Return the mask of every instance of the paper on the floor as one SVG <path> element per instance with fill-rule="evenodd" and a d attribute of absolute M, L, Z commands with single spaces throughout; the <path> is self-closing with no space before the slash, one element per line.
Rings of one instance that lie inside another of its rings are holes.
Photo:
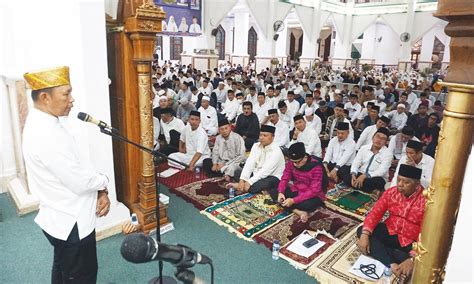
<path fill-rule="evenodd" d="M 311 236 L 306 230 L 304 232 L 299 235 L 291 245 L 289 245 L 287 249 L 292 252 L 307 258 L 314 254 L 317 250 L 325 245 L 325 242 L 321 241 L 318 241 L 318 243 L 309 248 L 306 248 L 303 244 L 304 242 L 309 240 L 313 238 L 312 234 Z"/>
<path fill-rule="evenodd" d="M 376 281 L 383 276 L 384 268 L 385 268 L 384 264 L 377 260 L 364 255 L 360 255 L 360 256 L 354 264 L 349 270 L 349 272 L 357 276 L 367 280 L 375 282 Z"/>
<path fill-rule="evenodd" d="M 168 169 L 163 171 L 160 173 L 158 173 L 158 177 L 165 178 L 167 178 L 179 172 L 181 170 L 174 168 L 168 168 Z"/>

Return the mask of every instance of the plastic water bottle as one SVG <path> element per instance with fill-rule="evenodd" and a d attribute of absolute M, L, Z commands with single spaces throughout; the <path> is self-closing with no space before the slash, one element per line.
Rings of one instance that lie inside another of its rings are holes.
<path fill-rule="evenodd" d="M 385 267 L 384 270 L 382 280 L 382 284 L 390 284 L 391 282 L 391 280 L 392 272 L 390 267 Z"/>
<path fill-rule="evenodd" d="M 195 178 L 199 179 L 200 177 L 200 167 L 195 167 L 195 171 L 194 169 L 195 174 Z"/>
<path fill-rule="evenodd" d="M 278 260 L 279 258 L 280 242 L 279 240 L 275 240 L 273 243 L 272 250 L 272 259 L 274 260 Z"/>
<path fill-rule="evenodd" d="M 229 189 L 228 196 L 229 194 L 229 198 L 234 198 L 235 196 L 235 189 L 234 187 L 230 187 Z"/>

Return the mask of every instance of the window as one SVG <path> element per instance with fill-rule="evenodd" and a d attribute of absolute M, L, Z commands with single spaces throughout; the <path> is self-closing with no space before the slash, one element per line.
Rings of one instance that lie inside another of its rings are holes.
<path fill-rule="evenodd" d="M 170 37 L 170 54 L 171 60 L 179 60 L 181 59 L 180 54 L 182 53 L 183 47 L 183 41 L 182 37 Z"/>
<path fill-rule="evenodd" d="M 257 34 L 254 28 L 252 27 L 251 27 L 248 32 L 248 51 L 247 51 L 250 57 L 249 59 L 252 60 L 254 60 L 256 55 L 257 47 L 257 41 L 258 39 Z"/>
<path fill-rule="evenodd" d="M 225 60 L 225 31 L 221 25 L 220 24 L 217 28 L 217 31 L 215 39 L 215 45 L 219 55 L 219 60 Z"/>

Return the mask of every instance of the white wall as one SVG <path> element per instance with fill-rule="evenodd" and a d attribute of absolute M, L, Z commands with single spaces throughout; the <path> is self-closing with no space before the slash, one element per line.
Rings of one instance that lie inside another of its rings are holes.
<path fill-rule="evenodd" d="M 83 158 L 91 164 L 99 171 L 108 175 L 110 183 L 111 200 L 115 199 L 115 185 L 111 139 L 100 133 L 97 128 L 91 125 L 87 125 L 75 118 L 78 111 L 84 111 L 104 121 L 110 121 L 110 114 L 108 85 L 104 2 L 99 0 L 77 1 L 29 1 L 22 0 L 3 2 L 0 7 L 0 16 L 3 20 L 1 24 L 3 53 L 0 53 L 1 68 L 0 73 L 8 78 L 22 78 L 23 73 L 37 69 L 63 65 L 69 66 L 75 101 L 73 109 L 68 120 L 73 132 L 76 136 Z M 4 133 L 8 128 L 2 127 L 2 137 L 9 134 Z"/>
<path fill-rule="evenodd" d="M 374 50 L 376 39 L 376 24 L 369 26 L 364 32 L 362 43 L 362 46 L 361 59 L 373 59 L 374 57 Z"/>
<path fill-rule="evenodd" d="M 375 39 L 374 48 L 374 54 L 375 64 L 397 65 L 398 63 L 400 51 L 400 43 L 398 35 L 387 25 L 383 23 L 377 23 L 376 26 L 375 38 L 377 39 L 382 36 L 382 40 L 379 42 Z"/>

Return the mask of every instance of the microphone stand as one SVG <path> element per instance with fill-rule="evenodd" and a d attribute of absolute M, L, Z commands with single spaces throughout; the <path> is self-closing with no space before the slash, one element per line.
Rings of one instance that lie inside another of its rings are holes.
<path fill-rule="evenodd" d="M 102 126 L 99 126 L 101 132 L 118 140 L 125 142 L 134 146 L 147 153 L 153 155 L 154 165 L 154 170 L 155 180 L 158 176 L 157 169 L 157 162 L 159 157 L 169 160 L 181 165 L 188 169 L 189 165 L 168 157 L 164 154 L 158 151 L 153 150 L 143 146 L 128 139 L 124 136 L 119 133 L 116 129 L 111 130 L 106 128 Z M 156 194 L 156 206 L 155 210 L 156 218 L 156 223 L 157 241 L 161 243 L 160 220 L 160 183 L 156 180 L 155 184 Z M 162 275 L 163 267 L 163 262 L 159 259 L 159 276 L 151 279 L 148 283 L 151 284 L 159 283 L 160 284 L 173 284 L 177 283 L 175 279 L 171 277 Z"/>

